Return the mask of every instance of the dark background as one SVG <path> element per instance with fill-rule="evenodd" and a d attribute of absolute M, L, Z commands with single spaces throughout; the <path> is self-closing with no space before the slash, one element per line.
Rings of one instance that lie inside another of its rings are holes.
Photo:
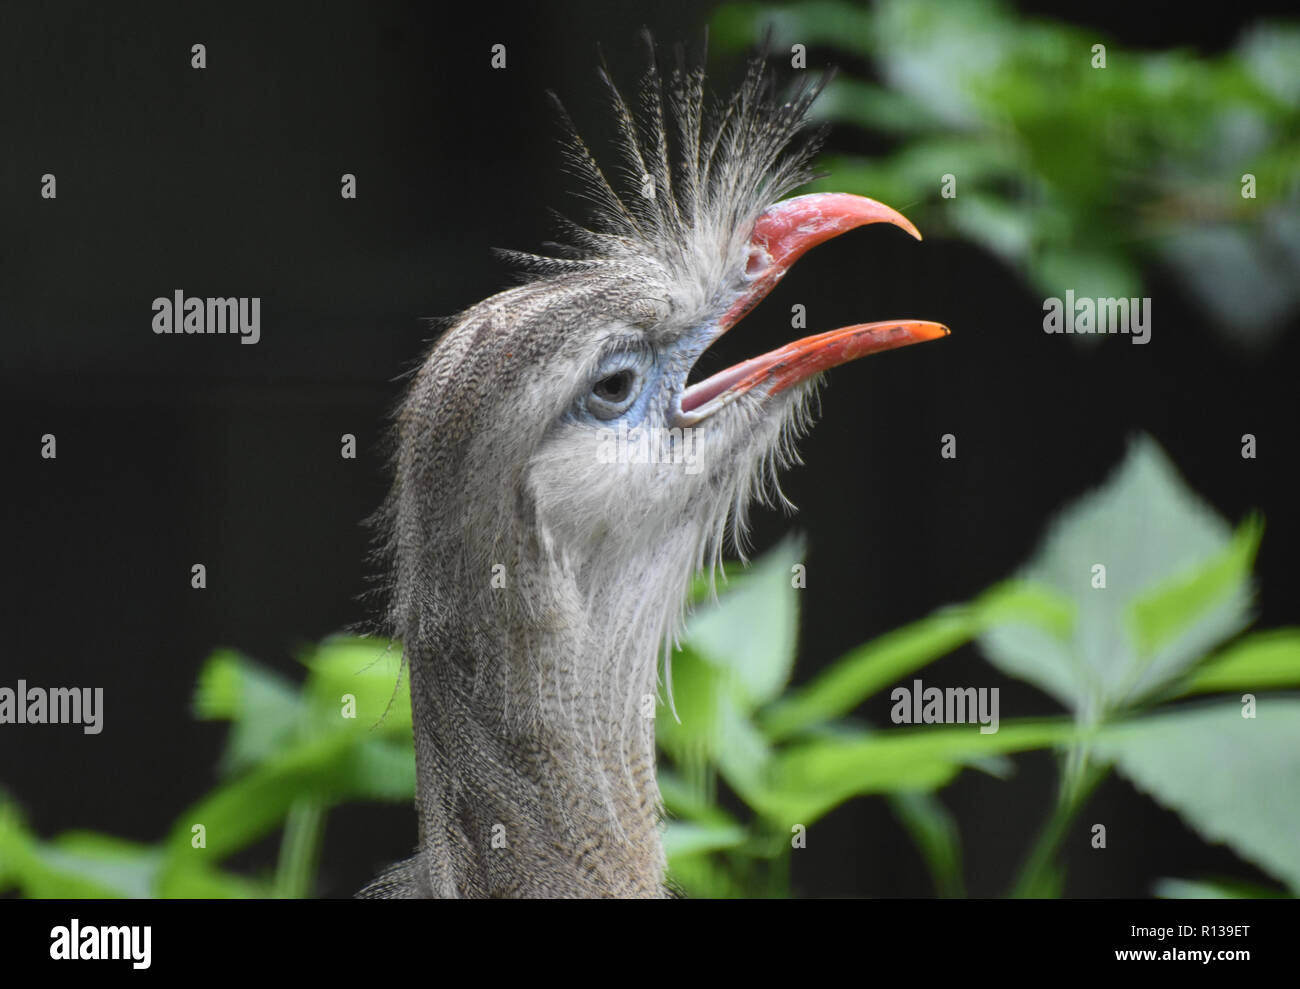
<path fill-rule="evenodd" d="M 508 9 L 496 4 L 329 3 L 280 6 L 56 3 L 6 8 L 0 39 L 0 404 L 3 414 L 5 615 L 0 681 L 105 687 L 103 735 L 44 725 L 0 733 L 0 777 L 41 835 L 85 827 L 152 842 L 211 784 L 226 728 L 192 719 L 189 703 L 198 666 L 216 645 L 234 646 L 298 678 L 294 648 L 374 615 L 366 601 L 368 535 L 362 524 L 387 487 L 380 442 L 400 381 L 432 336 L 421 317 L 450 315 L 511 283 L 490 247 L 536 248 L 552 234 L 545 208 L 580 211 L 561 170 L 544 89 L 556 89 L 586 134 L 608 134 L 592 74 L 598 41 L 624 80 L 640 65 L 636 30 L 645 23 L 663 40 L 698 37 L 710 6 L 678 1 L 645 5 L 591 1 Z M 837 371 L 824 394 L 822 423 L 802 446 L 807 464 L 785 478 L 799 518 L 758 513 L 755 543 L 762 549 L 794 526 L 811 547 L 798 677 L 804 678 L 865 639 L 980 591 L 1027 558 L 1054 509 L 1105 479 L 1134 431 L 1150 430 L 1200 494 L 1232 521 L 1258 507 L 1269 523 L 1259 561 L 1261 626 L 1295 621 L 1296 578 L 1285 551 L 1296 542 L 1296 333 L 1254 356 L 1230 347 L 1171 280 L 1152 272 L 1153 342 L 1140 348 L 1117 336 L 1090 348 L 1041 332 L 1042 299 L 991 256 L 956 240 L 916 243 L 878 226 L 820 247 L 707 361 L 713 369 L 787 341 L 789 305 L 807 304 L 810 333 L 868 319 L 910 316 L 947 322 L 953 337 Z M 1204 845 L 1174 817 L 1114 778 L 1099 790 L 1068 840 L 1069 896 L 1147 895 L 1158 876 L 1258 875 L 1226 849 Z M 795 860 L 795 890 L 802 895 L 929 895 L 925 869 L 880 800 L 861 800 L 830 814 Z M 1027 756 L 1007 784 L 969 773 L 943 794 L 964 829 L 967 885 L 976 896 L 1003 893 L 1054 799 L 1050 758 Z M 1123 45 L 1223 50 L 1259 12 L 1245 6 L 1156 8 L 1100 2 L 1075 11 L 1028 2 L 1020 8 L 1093 26 Z M 349 806 L 329 816 L 320 893 L 347 896 L 415 842 L 411 808 Z M 155 336 L 150 301 L 174 292 L 262 297 L 262 342 L 246 347 L 232 337 Z M 927 680 L 1001 685 L 1003 718 L 1056 711 L 1044 694 L 996 675 L 972 648 L 943 660 Z M 1109 826 L 1104 869 L 1087 856 L 1086 828 L 1099 819 Z M 715 90 L 735 80 L 735 59 L 713 58 Z M 236 863 L 253 870 L 274 861 L 274 840 Z M 958 460 L 938 458 L 939 435 L 958 435 Z M 1240 459 L 1241 433 L 1259 436 L 1259 459 Z M 359 199 L 339 198 L 341 173 L 357 174 Z M 40 434 L 57 434 L 58 460 L 40 459 Z M 208 565 L 208 589 L 190 590 L 192 563 Z M 207 44 L 208 69 L 190 69 L 190 45 Z M 58 199 L 39 198 L 42 173 L 57 174 Z M 358 459 L 340 459 L 339 436 L 358 436 Z M 508 69 L 489 69 L 489 48 L 507 45 Z M 860 713 L 883 721 L 885 697 Z"/>

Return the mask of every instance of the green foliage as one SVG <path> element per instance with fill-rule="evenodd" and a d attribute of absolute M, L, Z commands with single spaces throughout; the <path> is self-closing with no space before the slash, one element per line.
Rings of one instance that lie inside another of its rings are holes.
<path fill-rule="evenodd" d="M 1241 630 L 1249 620 L 1250 571 L 1263 527 L 1249 518 L 1234 537 L 1226 524 L 1184 486 L 1166 457 L 1149 437 L 1134 442 L 1123 465 L 1106 486 L 1077 502 L 1053 524 L 1040 551 L 1020 575 L 1025 582 L 1055 596 L 1077 616 L 1068 629 L 1049 630 L 1040 624 L 1003 620 L 985 632 L 980 643 L 989 660 L 1008 674 L 1035 684 L 1074 711 L 1081 722 L 1092 723 L 1166 687 L 1213 646 Z"/>
<path fill-rule="evenodd" d="M 1211 708 L 1153 705 L 1188 693 L 1258 691 L 1300 684 L 1300 634 L 1290 628 L 1244 636 L 1217 654 L 1213 649 L 1243 630 L 1250 620 L 1251 569 L 1264 527 L 1252 516 L 1234 531 L 1188 490 L 1155 442 L 1142 436 L 1108 483 L 1060 512 L 1034 558 L 1018 574 L 965 605 L 952 606 L 854 649 L 804 685 L 774 696 L 771 687 L 789 679 L 794 652 L 789 632 L 800 598 L 791 578 L 800 550 L 787 542 L 758 563 L 743 593 L 725 593 L 704 624 L 691 622 L 673 672 L 681 725 L 661 711 L 666 803 L 675 818 L 669 829 L 670 870 L 683 891 L 700 896 L 786 894 L 791 843 L 834 807 L 858 796 L 883 795 L 916 843 L 941 896 L 962 890 L 959 829 L 936 793 L 967 767 L 1002 775 L 1012 753 L 1048 748 L 1061 754 L 1061 798 L 1011 890 L 1021 896 L 1059 895 L 1066 877 L 1055 856 L 1070 821 L 1112 765 L 1210 841 L 1220 841 L 1299 891 L 1294 823 L 1300 803 L 1300 704 L 1279 697 L 1260 702 L 1261 717 L 1248 719 L 1235 699 L 1221 699 Z M 871 728 L 843 719 L 873 695 L 975 639 L 994 666 L 1053 695 L 1073 716 L 1054 720 L 1005 720 L 993 735 L 965 726 Z M 748 689 L 740 669 L 754 628 L 782 630 L 761 653 L 763 691 Z M 719 812 L 721 783 L 746 810 L 741 816 Z M 1093 566 L 1106 566 L 1104 586 Z"/>
<path fill-rule="evenodd" d="M 1182 694 L 1300 686 L 1300 668 L 1295 661 L 1300 652 L 1300 628 L 1283 628 L 1245 636 L 1223 651 L 1209 659 L 1193 673 L 1183 686 Z"/>
<path fill-rule="evenodd" d="M 1069 604 L 1045 588 L 1014 580 L 995 586 L 970 605 L 948 608 L 856 648 L 807 685 L 774 702 L 762 715 L 763 728 L 777 740 L 847 712 L 884 687 L 971 640 L 985 628 L 1015 619 L 1057 633 L 1074 619 Z"/>
<path fill-rule="evenodd" d="M 200 671 L 194 706 L 198 718 L 227 720 L 232 724 L 220 771 L 224 781 L 176 819 L 166 837 L 155 845 L 141 845 L 77 831 L 43 842 L 29 832 L 13 802 L 0 802 L 0 890 L 14 886 L 30 897 L 245 897 L 310 895 L 325 810 L 348 800 L 410 801 L 415 793 L 409 694 L 396 686 L 401 655 L 382 641 L 338 637 L 306 650 L 300 658 L 309 673 L 301 689 L 232 650 L 217 650 Z M 250 880 L 221 870 L 221 861 L 283 827 L 284 837 L 277 875 Z"/>
<path fill-rule="evenodd" d="M 839 77 L 817 104 L 817 112 L 836 124 L 866 129 L 892 148 L 880 158 L 838 157 L 822 162 L 828 176 L 813 188 L 864 194 L 902 208 L 924 231 L 966 238 L 1005 259 L 1045 296 L 1140 297 L 1143 265 L 1153 262 L 1169 267 L 1222 329 L 1246 341 L 1266 341 L 1300 306 L 1300 188 L 1294 166 L 1300 158 L 1300 27 L 1290 23 L 1259 24 L 1222 57 L 1201 57 L 1190 51 L 1138 52 L 1124 49 L 1094 29 L 1026 17 L 1002 0 L 884 0 L 871 4 L 819 0 L 791 5 L 729 4 L 715 16 L 713 36 L 726 48 L 747 50 L 770 24 L 775 53 L 788 52 L 795 42 L 808 46 L 810 63 L 853 55 L 870 65 L 874 79 Z M 1255 198 L 1242 197 L 1246 174 L 1255 176 Z M 957 183 L 944 198 L 940 185 L 947 174 Z M 1095 45 L 1105 45 L 1105 66 L 1098 66 Z"/>
<path fill-rule="evenodd" d="M 1260 899 L 1284 898 L 1285 894 L 1264 886 L 1232 880 L 1214 879 L 1198 880 L 1164 879 L 1155 883 L 1155 895 L 1162 898 L 1179 899 Z"/>
<path fill-rule="evenodd" d="M 734 570 L 714 599 L 704 585 L 672 665 L 672 704 L 665 696 L 659 710 L 660 788 L 670 817 L 665 836 L 672 884 L 690 896 L 787 896 L 793 848 L 836 806 L 859 797 L 883 797 L 914 842 L 940 896 L 963 895 L 960 823 L 941 801 L 941 789 L 968 768 L 997 779 L 1014 770 L 1013 755 L 1043 748 L 1059 753 L 1060 798 L 1010 891 L 1019 896 L 1060 896 L 1066 877 L 1057 855 L 1068 825 L 1112 767 L 1210 842 L 1222 842 L 1294 891 L 1300 891 L 1300 850 L 1294 823 L 1300 815 L 1300 699 L 1269 691 L 1300 685 L 1300 628 L 1241 634 L 1250 621 L 1251 569 L 1264 527 L 1252 517 L 1233 530 L 1188 490 L 1154 441 L 1139 437 L 1110 481 L 1058 513 L 1038 551 L 1019 573 L 966 604 L 949 606 L 852 650 L 805 684 L 789 688 L 797 646 L 803 551 L 797 542 L 782 543 L 746 571 Z M 36 897 L 238 897 L 311 895 L 322 830 L 329 808 L 350 800 L 410 801 L 415 791 L 409 696 L 399 684 L 400 654 L 378 640 L 335 638 L 303 653 L 307 676 L 300 688 L 230 649 L 216 651 L 201 670 L 194 699 L 197 717 L 231 722 L 219 786 L 179 815 L 163 839 L 151 846 L 82 831 L 43 841 L 31 833 L 14 802 L 0 800 L 0 885 Z M 972 641 L 1005 674 L 1038 686 L 1065 708 L 1056 719 L 1003 719 L 994 733 L 974 725 L 872 726 L 855 716 L 864 702 Z M 1219 878 L 1161 881 L 1158 896 L 1280 896 L 1279 891 Z M 247 878 L 222 868 L 229 856 L 278 831 L 282 848 L 274 874 Z M 1182 697 L 1217 693 L 1207 701 L 1171 703 Z M 1105 587 L 1097 582 L 1097 563 L 1106 566 Z"/>
<path fill-rule="evenodd" d="M 1260 698 L 1255 718 L 1243 718 L 1241 705 L 1235 697 L 1149 716 L 1114 728 L 1096 739 L 1095 758 L 1114 762 L 1118 771 L 1142 791 L 1175 812 L 1208 842 L 1223 842 L 1268 873 L 1284 880 L 1293 891 L 1300 891 L 1300 842 L 1297 838 L 1297 823 L 1300 819 L 1300 699 L 1282 696 Z"/>

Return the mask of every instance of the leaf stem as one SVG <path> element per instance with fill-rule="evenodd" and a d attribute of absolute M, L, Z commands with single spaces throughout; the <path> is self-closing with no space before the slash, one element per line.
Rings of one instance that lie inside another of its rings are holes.
<path fill-rule="evenodd" d="M 298 899 L 310 896 L 318 860 L 324 823 L 324 809 L 318 800 L 308 798 L 295 801 L 289 809 L 284 828 L 273 891 L 273 897 Z"/>
<path fill-rule="evenodd" d="M 1073 820 L 1099 782 L 1106 776 L 1110 768 L 1108 764 L 1089 764 L 1087 744 L 1080 742 L 1071 746 L 1065 758 L 1058 802 L 1029 855 L 1010 894 L 1014 898 L 1042 898 L 1054 896 L 1051 872 L 1059 845 Z"/>

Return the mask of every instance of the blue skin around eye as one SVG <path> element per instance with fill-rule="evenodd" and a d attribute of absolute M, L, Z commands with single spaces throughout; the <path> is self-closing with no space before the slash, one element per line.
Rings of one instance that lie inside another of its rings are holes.
<path fill-rule="evenodd" d="M 709 320 L 689 331 L 674 344 L 671 353 L 665 353 L 657 349 L 652 353 L 635 350 L 617 351 L 601 362 L 600 370 L 592 383 L 626 368 L 635 368 L 639 376 L 639 393 L 631 406 L 621 414 L 608 419 L 602 419 L 589 412 L 586 407 L 586 393 L 580 397 L 575 410 L 578 418 L 589 424 L 618 429 L 620 425 L 631 428 L 641 425 L 648 413 L 653 400 L 663 386 L 665 374 L 680 375 L 682 382 L 700 355 L 718 336 L 717 320 Z"/>
<path fill-rule="evenodd" d="M 582 398 L 578 412 L 581 419 L 589 424 L 616 429 L 621 425 L 631 428 L 638 426 L 646 417 L 650 404 L 660 385 L 662 377 L 662 370 L 658 360 L 645 355 L 618 352 L 602 362 L 600 371 L 592 378 L 593 382 L 627 369 L 633 369 L 638 378 L 633 386 L 638 392 L 633 402 L 622 414 L 609 418 L 601 418 L 591 413 L 586 406 L 586 393 Z"/>

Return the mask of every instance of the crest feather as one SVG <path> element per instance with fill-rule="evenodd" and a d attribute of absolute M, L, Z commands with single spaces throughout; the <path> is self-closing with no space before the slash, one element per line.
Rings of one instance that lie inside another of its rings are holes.
<path fill-rule="evenodd" d="M 550 94 L 565 131 L 563 146 L 567 165 L 580 181 L 579 195 L 591 205 L 589 226 L 564 221 L 566 243 L 559 253 L 565 261 L 614 262 L 649 256 L 683 275 L 693 275 L 744 244 L 761 212 L 815 176 L 810 164 L 822 141 L 820 132 L 796 142 L 807 122 L 809 109 L 829 79 L 829 73 L 799 82 L 785 99 L 778 95 L 773 75 L 761 53 L 751 60 L 739 88 L 724 102 L 706 92 L 703 52 L 693 64 L 681 45 L 676 46 L 674 69 L 664 78 L 652 38 L 645 33 L 647 67 L 640 80 L 634 105 L 624 98 L 601 57 L 598 75 L 617 123 L 615 183 L 611 183 L 555 94 Z M 556 270 L 534 255 L 528 266 L 537 271 Z"/>

